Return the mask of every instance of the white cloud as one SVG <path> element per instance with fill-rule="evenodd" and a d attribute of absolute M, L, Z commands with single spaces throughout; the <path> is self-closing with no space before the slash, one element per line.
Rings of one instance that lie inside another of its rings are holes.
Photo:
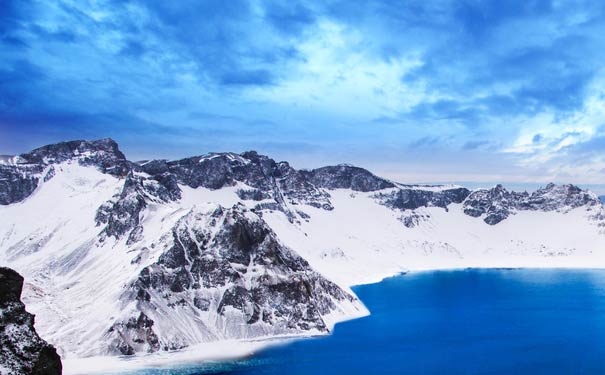
<path fill-rule="evenodd" d="M 411 52 L 407 57 L 387 62 L 373 55 L 367 51 L 366 39 L 358 31 L 350 29 L 331 21 L 324 20 L 317 23 L 317 28 L 298 48 L 302 56 L 302 62 L 293 67 L 288 77 L 276 87 L 255 89 L 251 95 L 272 102 L 289 105 L 293 104 L 333 113 L 338 113 L 348 117 L 359 117 L 367 119 L 408 109 L 425 100 L 423 85 L 403 85 L 401 80 L 405 73 L 422 64 L 421 60 Z"/>

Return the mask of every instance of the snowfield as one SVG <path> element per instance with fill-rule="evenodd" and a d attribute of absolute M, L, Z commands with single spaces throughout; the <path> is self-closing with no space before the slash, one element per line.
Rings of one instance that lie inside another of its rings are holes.
<path fill-rule="evenodd" d="M 239 315 L 234 315 L 235 323 L 229 323 L 229 309 L 223 314 L 201 313 L 196 309 L 160 307 L 167 319 L 155 317 L 154 334 L 160 338 L 177 333 L 192 336 L 184 338 L 186 343 L 197 343 L 177 352 L 139 353 L 129 359 L 116 357 L 108 348 L 108 331 L 115 323 L 141 311 L 140 300 L 125 299 L 125 294 L 146 267 L 155 266 L 174 243 L 171 237 L 180 220 L 197 211 L 208 221 L 214 211 L 239 204 L 252 210 L 261 203 L 272 203 L 273 199 L 242 200 L 238 191 L 255 189 L 243 182 L 217 189 L 180 185 L 181 199 L 166 202 L 150 200 L 140 213 L 141 232 L 134 243 L 127 237 L 99 236 L 103 229 L 95 220 L 99 207 L 122 192 L 124 179 L 72 161 L 55 164 L 52 178 L 42 181 L 32 194 L 20 202 L 0 206 L 0 263 L 16 270 L 26 278 L 23 298 L 28 310 L 36 315 L 36 328 L 40 336 L 56 347 L 63 358 L 65 373 L 90 373 L 92 368 L 102 370 L 162 365 L 172 362 L 247 355 L 281 337 L 326 334 L 337 322 L 362 316 L 369 313 L 357 299 L 342 299 L 330 289 L 323 297 L 331 307 L 320 314 L 327 330 L 272 331 L 277 324 L 254 323 L 257 331 L 243 330 L 239 333 L 223 327 L 238 323 Z M 399 210 L 379 204 L 376 194 L 394 191 L 390 188 L 365 192 L 339 188 L 327 190 L 333 210 L 284 200 L 294 218 L 283 211 L 266 209 L 259 216 L 241 208 L 250 221 L 263 220 L 275 234 L 280 243 L 308 262 L 311 268 L 350 294 L 352 285 L 374 282 L 405 271 L 473 267 L 566 267 L 605 268 L 605 225 L 602 205 L 587 205 L 550 211 L 518 210 L 497 225 L 488 225 L 482 219 L 464 213 L 463 203 L 451 203 L 446 207 L 422 207 L 412 210 Z M 273 265 L 277 271 L 247 270 L 245 283 L 255 283 L 256 277 L 270 274 L 283 279 L 279 265 Z M 136 333 L 145 336 L 145 345 L 153 345 L 153 338 L 139 320 Z M 438 192 L 449 187 L 418 187 L 421 191 Z M 413 219 L 414 225 L 404 226 L 405 217 Z M 230 154 L 235 163 L 240 156 Z"/>

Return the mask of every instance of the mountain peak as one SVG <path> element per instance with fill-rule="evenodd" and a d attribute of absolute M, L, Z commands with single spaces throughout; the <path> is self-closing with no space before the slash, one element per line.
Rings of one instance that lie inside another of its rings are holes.
<path fill-rule="evenodd" d="M 346 164 L 340 164 L 335 166 L 327 166 L 315 169 L 307 173 L 311 175 L 311 180 L 316 186 L 329 189 L 351 189 L 355 191 L 367 192 L 396 187 L 395 184 L 385 179 L 381 178 L 362 168 Z"/>
<path fill-rule="evenodd" d="M 84 140 L 80 140 L 61 142 L 53 144 L 49 144 L 35 149 L 27 153 L 21 154 L 21 157 L 30 163 L 38 163 L 42 162 L 47 163 L 61 162 L 71 158 L 93 153 L 97 153 L 101 152 L 110 154 L 117 159 L 124 160 L 126 159 L 124 155 L 119 149 L 118 145 L 112 138 L 105 138 L 91 141 Z"/>
<path fill-rule="evenodd" d="M 121 176 L 126 174 L 129 169 L 125 155 L 121 152 L 117 143 L 110 137 L 91 141 L 81 140 L 62 142 L 46 145 L 20 155 L 21 163 L 32 164 L 44 164 L 46 165 L 59 163 L 71 160 L 78 160 L 81 165 L 95 165 L 103 172 Z"/>

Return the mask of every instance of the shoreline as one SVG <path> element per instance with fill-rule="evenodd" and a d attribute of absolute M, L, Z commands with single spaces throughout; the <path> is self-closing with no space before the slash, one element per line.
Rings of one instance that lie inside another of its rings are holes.
<path fill-rule="evenodd" d="M 176 351 L 154 353 L 131 356 L 99 356 L 95 357 L 63 359 L 63 374 L 68 375 L 101 374 L 130 374 L 153 369 L 169 370 L 204 362 L 216 362 L 243 359 L 253 356 L 257 352 L 275 346 L 284 345 L 297 340 L 323 337 L 331 334 L 332 328 L 329 333 L 321 334 L 309 334 L 277 336 L 248 340 L 227 340 L 200 344 Z M 482 270 L 580 270 L 605 270 L 605 266 L 593 266 L 587 267 L 583 265 L 550 266 L 546 265 L 514 266 L 476 266 L 422 267 L 411 268 L 397 273 L 388 274 L 376 281 L 364 282 L 349 286 L 352 289 L 358 286 L 377 284 L 389 278 L 402 277 L 409 273 L 421 273 L 445 271 Z M 359 319 L 371 315 L 371 311 L 366 308 L 367 313 L 356 316 L 344 317 L 335 324 L 339 324 L 351 320 Z"/>
<path fill-rule="evenodd" d="M 104 374 L 128 374 L 149 369 L 169 369 L 201 362 L 217 362 L 230 360 L 243 359 L 254 355 L 257 351 L 278 345 L 282 345 L 294 340 L 321 336 L 323 335 L 311 335 L 272 337 L 262 338 L 255 340 L 227 340 L 200 344 L 174 351 L 160 352 L 130 356 L 98 356 L 82 358 L 73 358 L 63 359 L 63 375 Z"/>

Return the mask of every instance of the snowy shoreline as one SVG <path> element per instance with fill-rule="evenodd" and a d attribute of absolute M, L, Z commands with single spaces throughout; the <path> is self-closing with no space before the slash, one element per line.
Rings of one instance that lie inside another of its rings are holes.
<path fill-rule="evenodd" d="M 369 313 L 355 298 L 346 298 L 352 286 L 374 283 L 401 273 L 472 268 L 605 268 L 605 208 L 594 194 L 570 185 L 551 185 L 532 194 L 508 192 L 502 186 L 474 191 L 453 189 L 449 186 L 408 186 L 385 181 L 364 170 L 343 166 L 327 167 L 314 172 L 296 170 L 255 153 L 216 155 L 190 158 L 164 165 L 173 184 L 161 184 L 157 171 L 129 165 L 122 155 L 114 152 L 117 145 L 108 140 L 92 143 L 70 143 L 76 150 L 63 156 L 63 145 L 57 162 L 41 162 L 29 167 L 12 166 L 20 176 L 41 181 L 25 198 L 0 207 L 0 259 L 25 276 L 24 302 L 37 317 L 36 330 L 64 356 L 66 373 L 125 371 L 195 361 L 244 357 L 274 343 L 331 332 L 333 324 Z M 215 163 L 247 173 L 216 186 L 210 183 Z M 92 166 L 82 155 L 103 165 L 121 166 L 130 173 L 126 178 Z M 276 166 L 271 178 L 260 172 L 263 162 Z M 308 307 L 321 303 L 322 309 L 312 309 L 312 325 L 304 323 Z M 126 358 L 103 356 L 121 353 L 136 355 Z M 189 348 L 175 352 L 159 352 L 163 348 Z M 295 316 L 293 323 L 282 318 Z"/>
<path fill-rule="evenodd" d="M 252 356 L 257 352 L 274 346 L 281 345 L 297 340 L 321 337 L 331 334 L 333 327 L 331 327 L 330 332 L 325 334 L 308 334 L 277 336 L 248 340 L 228 340 L 198 344 L 181 350 L 143 354 L 139 354 L 132 356 L 100 356 L 81 358 L 62 358 L 64 375 L 109 374 L 121 374 L 160 368 L 165 369 L 177 368 L 184 365 L 200 363 L 205 361 L 212 362 L 241 359 Z M 370 312 L 366 309 L 364 313 L 348 315 L 335 322 L 336 324 L 369 316 Z"/>
<path fill-rule="evenodd" d="M 103 356 L 84 358 L 71 358 L 63 359 L 63 374 L 68 375 L 101 374 L 122 374 L 154 369 L 168 370 L 204 362 L 216 362 L 242 359 L 253 356 L 259 351 L 275 346 L 284 345 L 294 341 L 331 335 L 333 326 L 328 334 L 306 334 L 290 336 L 279 336 L 250 340 L 228 340 L 210 343 L 199 344 L 191 347 L 176 351 L 137 355 L 129 357 L 125 356 Z M 512 262 L 507 265 L 482 265 L 468 266 L 420 267 L 392 274 L 387 274 L 375 280 L 352 285 L 351 288 L 364 285 L 377 284 L 389 278 L 404 276 L 409 273 L 417 273 L 447 271 L 474 270 L 528 270 L 532 269 L 551 270 L 605 270 L 605 266 L 585 265 L 578 264 L 554 266 L 541 264 L 523 265 L 516 265 Z M 371 311 L 367 309 L 367 314 L 351 315 L 334 322 L 336 324 L 365 317 L 371 315 Z"/>

